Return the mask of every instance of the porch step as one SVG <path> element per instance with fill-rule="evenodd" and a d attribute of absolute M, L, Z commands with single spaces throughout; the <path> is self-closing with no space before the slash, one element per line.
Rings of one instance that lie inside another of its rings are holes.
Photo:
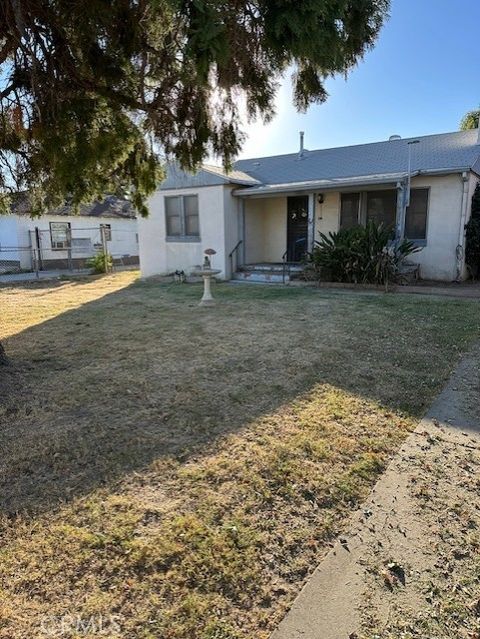
<path fill-rule="evenodd" d="M 246 264 L 239 267 L 238 270 L 240 272 L 265 272 L 263 271 L 272 272 L 278 272 L 283 273 L 283 263 L 256 263 L 254 264 Z M 297 263 L 287 263 L 287 269 L 292 273 L 301 273 L 303 270 L 303 266 Z"/>
<path fill-rule="evenodd" d="M 281 263 L 261 263 L 259 264 L 249 264 L 241 266 L 233 275 L 232 279 L 236 281 L 264 283 L 288 283 L 292 278 L 297 277 L 303 271 L 303 267 L 298 264 L 287 264 L 284 277 L 284 265 Z"/>
<path fill-rule="evenodd" d="M 283 283 L 283 276 L 282 272 L 265 270 L 257 271 L 249 270 L 243 271 L 234 272 L 232 279 L 237 281 L 269 283 Z M 285 278 L 285 282 L 291 281 L 289 277 L 286 273 Z"/>

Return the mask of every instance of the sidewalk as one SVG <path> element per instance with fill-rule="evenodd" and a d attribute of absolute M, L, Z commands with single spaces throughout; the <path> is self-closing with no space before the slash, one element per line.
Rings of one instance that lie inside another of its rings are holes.
<path fill-rule="evenodd" d="M 476 605 L 480 606 L 477 592 L 465 585 L 475 572 L 472 563 L 479 551 L 472 540 L 480 526 L 480 406 L 480 347 L 476 346 L 460 363 L 443 392 L 439 396 L 426 416 L 407 440 L 373 490 L 367 501 L 352 519 L 350 529 L 334 546 L 307 583 L 278 629 L 272 634 L 272 639 L 359 639 L 364 637 L 382 639 L 419 636 L 452 637 L 478 637 Z M 447 605 L 453 596 L 455 604 Z M 453 615 L 451 605 L 458 607 Z"/>

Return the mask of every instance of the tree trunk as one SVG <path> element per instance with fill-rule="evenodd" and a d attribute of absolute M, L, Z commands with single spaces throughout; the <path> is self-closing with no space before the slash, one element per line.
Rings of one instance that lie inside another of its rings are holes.
<path fill-rule="evenodd" d="M 9 364 L 9 361 L 7 357 L 3 346 L 1 342 L 0 343 L 0 366 Z"/>

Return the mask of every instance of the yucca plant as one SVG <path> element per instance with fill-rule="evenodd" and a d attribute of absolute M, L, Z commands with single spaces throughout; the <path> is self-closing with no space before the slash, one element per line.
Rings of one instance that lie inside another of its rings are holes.
<path fill-rule="evenodd" d="M 314 272 L 319 279 L 352 283 L 371 283 L 385 285 L 394 280 L 397 275 L 402 262 L 410 255 L 420 249 L 410 240 L 405 239 L 398 243 L 394 242 L 392 228 L 370 221 L 364 227 L 359 226 L 349 229 L 345 229 L 327 235 L 321 234 L 309 258 L 310 270 Z"/>

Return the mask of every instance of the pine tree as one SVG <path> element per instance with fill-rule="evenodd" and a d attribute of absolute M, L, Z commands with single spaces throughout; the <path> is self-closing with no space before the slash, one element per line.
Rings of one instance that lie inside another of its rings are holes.
<path fill-rule="evenodd" d="M 194 169 L 208 155 L 218 155 L 228 167 L 242 144 L 240 121 L 243 100 L 249 117 L 272 118 L 275 93 L 280 75 L 293 68 L 293 99 L 299 110 L 326 99 L 325 79 L 336 73 L 346 73 L 374 43 L 388 11 L 388 0 L 151 0 L 3 0 L 0 15 L 0 58 L 2 83 L 0 94 L 0 194 L 20 189 L 29 191 L 33 213 L 64 203 L 66 197 L 74 206 L 107 193 L 128 193 L 141 214 L 147 214 L 145 203 L 161 176 L 161 158 L 174 158 L 183 168 Z"/>

